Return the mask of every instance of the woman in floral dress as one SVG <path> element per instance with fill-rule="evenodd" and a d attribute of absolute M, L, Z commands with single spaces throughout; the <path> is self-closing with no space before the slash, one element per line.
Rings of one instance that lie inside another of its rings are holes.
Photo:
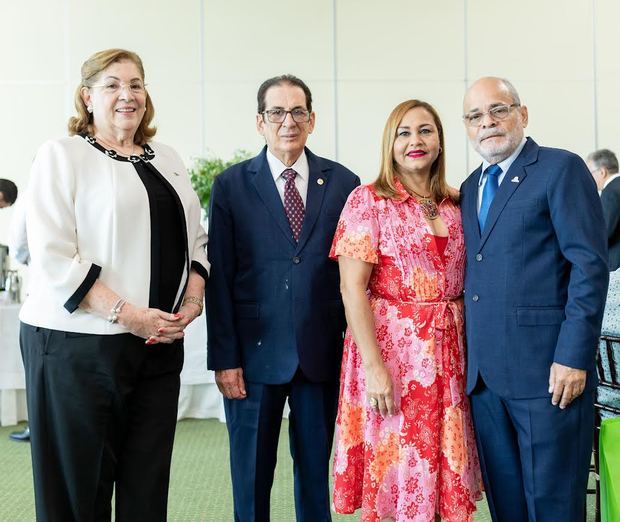
<path fill-rule="evenodd" d="M 410 100 L 400 104 L 391 112 L 384 130 L 380 175 L 373 184 L 358 187 L 350 195 L 339 222 L 330 255 L 339 260 L 342 292 L 349 326 L 342 365 L 334 473 L 334 507 L 338 513 L 352 513 L 361 506 L 361 521 L 424 522 L 438 520 L 461 522 L 472 520 L 475 504 L 481 494 L 481 479 L 468 400 L 464 392 L 465 372 L 463 301 L 464 244 L 457 193 L 445 182 L 445 156 L 442 124 L 435 110 L 425 102 Z"/>

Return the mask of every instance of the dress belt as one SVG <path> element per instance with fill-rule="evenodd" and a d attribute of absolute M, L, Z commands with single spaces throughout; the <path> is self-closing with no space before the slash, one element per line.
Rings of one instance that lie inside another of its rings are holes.
<path fill-rule="evenodd" d="M 433 306 L 438 308 L 432 316 L 432 325 L 435 329 L 444 330 L 446 329 L 446 322 L 448 310 L 449 310 L 455 323 L 457 322 L 458 312 L 457 302 L 463 298 L 463 294 L 453 297 L 444 297 L 443 299 L 435 301 L 406 301 L 385 297 L 379 294 L 371 294 L 371 298 L 377 298 L 384 299 L 391 302 L 402 304 L 424 306 L 422 307 Z"/>

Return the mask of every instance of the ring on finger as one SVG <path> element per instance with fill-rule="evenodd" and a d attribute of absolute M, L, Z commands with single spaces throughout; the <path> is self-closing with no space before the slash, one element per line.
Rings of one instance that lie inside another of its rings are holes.
<path fill-rule="evenodd" d="M 369 402 L 370 407 L 376 409 L 378 406 L 378 401 L 376 397 L 370 397 Z"/>

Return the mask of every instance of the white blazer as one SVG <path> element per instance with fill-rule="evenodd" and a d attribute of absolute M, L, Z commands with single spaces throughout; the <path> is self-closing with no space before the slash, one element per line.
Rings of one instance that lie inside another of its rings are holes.
<path fill-rule="evenodd" d="M 147 192 L 132 163 L 109 158 L 79 135 L 46 142 L 40 148 L 33 162 L 27 195 L 27 234 L 31 257 L 29 294 L 20 312 L 20 320 L 30 325 L 71 332 L 102 334 L 126 333 L 126 329 L 119 324 L 111 324 L 104 318 L 67 304 L 79 289 L 90 288 L 96 277 L 120 296 L 136 306 L 147 307 L 149 303 L 151 236 L 150 210 Z M 200 224 L 200 205 L 182 161 L 174 149 L 159 143 L 149 143 L 155 154 L 151 162 L 178 194 L 184 209 L 189 249 L 187 261 L 177 295 L 178 300 L 186 286 L 191 262 L 196 261 L 208 271 L 209 265 L 206 254 L 207 235 Z"/>

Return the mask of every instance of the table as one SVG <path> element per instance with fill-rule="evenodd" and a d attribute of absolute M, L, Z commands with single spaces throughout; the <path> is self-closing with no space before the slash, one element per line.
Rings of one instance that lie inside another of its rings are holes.
<path fill-rule="evenodd" d="M 24 369 L 19 346 L 19 316 L 20 304 L 0 304 L 0 426 L 15 425 L 20 421 L 27 420 L 27 414 Z"/>
<path fill-rule="evenodd" d="M 207 370 L 206 360 L 207 354 L 207 336 L 206 319 L 203 311 L 202 315 L 194 320 L 187 328 L 185 332 L 185 356 L 184 365 L 181 375 L 181 387 L 179 399 L 178 419 L 187 418 L 218 418 L 221 422 L 225 421 L 222 397 L 215 383 L 214 372 Z"/>

